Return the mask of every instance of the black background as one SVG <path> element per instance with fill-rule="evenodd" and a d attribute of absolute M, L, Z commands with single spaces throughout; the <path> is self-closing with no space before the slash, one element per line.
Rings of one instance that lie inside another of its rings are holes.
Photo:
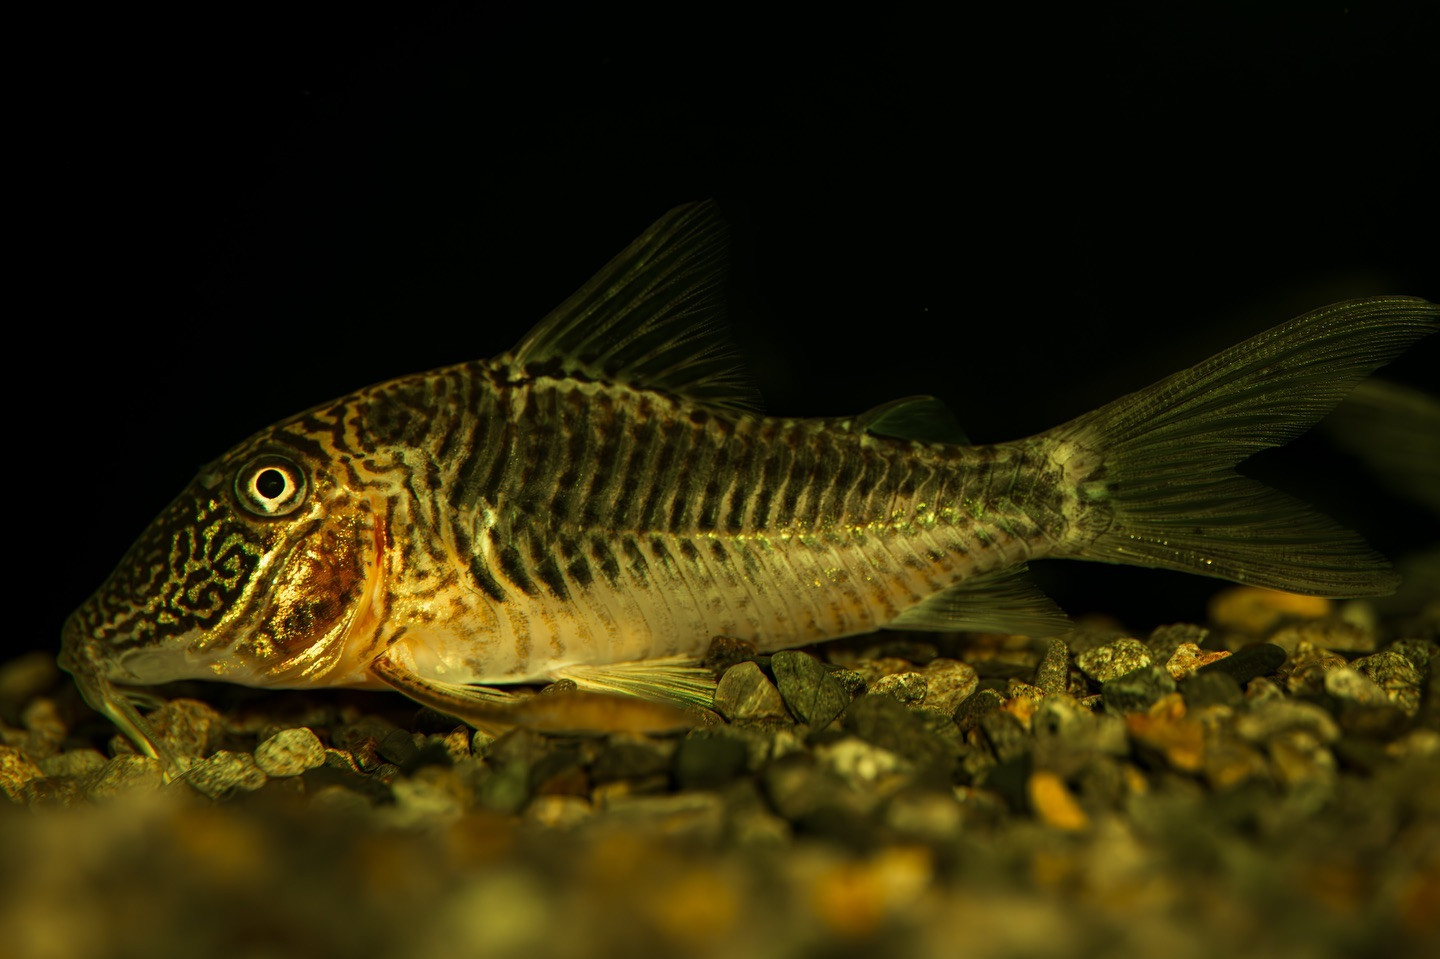
<path fill-rule="evenodd" d="M 300 409 L 376 380 L 500 352 L 659 214 L 685 200 L 716 197 L 734 227 L 734 324 L 775 414 L 850 413 L 903 394 L 943 396 L 979 443 L 1042 430 L 1293 315 L 1347 296 L 1394 291 L 1440 299 L 1436 235 L 1436 20 L 1427 3 L 1322 2 L 1195 5 L 1140 3 L 968 10 L 939 16 L 916 10 L 804 19 L 718 8 L 677 18 L 488 5 L 211 5 L 187 12 L 108 12 L 35 30 L 13 149 L 27 171 L 18 177 L 21 298 L 9 347 L 22 451 L 10 480 L 14 584 L 38 615 L 6 639 L 17 649 L 54 646 L 63 617 L 103 580 L 129 543 L 202 464 L 255 430 Z M 1434 523 L 1372 493 L 1355 463 L 1308 439 L 1257 464 L 1396 553 L 1434 538 Z M 1137 626 L 1201 616 L 1213 580 L 1088 564 L 1047 563 L 1044 584 L 1071 611 L 1108 610 Z M 1437 369 L 1437 343 L 1425 343 L 1390 369 L 1416 383 Z"/>

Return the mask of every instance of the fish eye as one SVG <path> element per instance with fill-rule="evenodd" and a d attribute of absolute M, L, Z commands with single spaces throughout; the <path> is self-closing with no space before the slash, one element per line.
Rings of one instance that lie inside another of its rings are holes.
<path fill-rule="evenodd" d="M 249 512 L 262 517 L 279 517 L 291 513 L 304 502 L 307 489 L 305 473 L 297 463 L 283 456 L 269 454 L 257 457 L 248 462 L 237 472 L 234 484 L 235 493 L 240 505 Z"/>

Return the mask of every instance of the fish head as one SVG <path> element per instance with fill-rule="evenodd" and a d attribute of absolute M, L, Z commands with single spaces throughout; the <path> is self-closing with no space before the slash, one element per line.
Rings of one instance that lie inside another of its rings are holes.
<path fill-rule="evenodd" d="M 116 722 L 147 753 L 158 756 L 156 741 L 121 686 L 148 685 L 182 679 L 207 678 L 255 686 L 290 687 L 338 683 L 356 664 L 346 654 L 349 637 L 371 630 L 384 550 L 383 500 L 365 493 L 348 458 L 326 455 L 324 445 L 298 427 L 281 425 L 250 439 L 206 467 L 140 536 L 102 586 L 70 616 L 63 627 L 60 666 L 73 674 L 88 702 Z"/>

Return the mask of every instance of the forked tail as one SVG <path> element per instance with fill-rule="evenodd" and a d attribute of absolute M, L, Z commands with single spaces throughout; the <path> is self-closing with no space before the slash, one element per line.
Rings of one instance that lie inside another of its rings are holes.
<path fill-rule="evenodd" d="M 1261 449 L 1280 445 L 1298 436 L 1332 409 L 1360 379 L 1440 327 L 1440 307 L 1415 297 L 1373 297 L 1324 307 L 1256 336 L 1193 367 L 1063 425 L 1047 434 L 1069 450 L 1067 464 L 1079 488 L 1080 508 L 1066 555 L 1085 559 L 1182 570 L 1278 589 L 1336 597 L 1385 594 L 1398 584 L 1387 563 L 1356 535 L 1290 498 L 1233 472 L 1233 466 Z"/>

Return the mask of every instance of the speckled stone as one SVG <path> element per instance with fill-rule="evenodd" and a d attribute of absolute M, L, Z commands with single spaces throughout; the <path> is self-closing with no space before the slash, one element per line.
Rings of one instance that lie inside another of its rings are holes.
<path fill-rule="evenodd" d="M 218 742 L 224 728 L 224 718 L 207 703 L 191 699 L 176 699 L 168 702 L 156 713 L 150 717 L 152 725 L 161 741 L 171 749 L 172 755 L 197 758 L 207 755 Z"/>
<path fill-rule="evenodd" d="M 324 764 L 325 754 L 324 746 L 314 732 L 307 728 L 301 727 L 281 731 L 260 743 L 254 751 L 255 764 L 270 777 L 292 777 Z"/>
<path fill-rule="evenodd" d="M 993 710 L 980 717 L 979 724 L 985 735 L 985 739 L 1001 764 L 1017 759 L 1029 753 L 1033 745 L 1033 741 L 1025 727 L 1017 717 L 1007 710 Z"/>
<path fill-rule="evenodd" d="M 978 677 L 974 668 L 963 662 L 946 658 L 934 658 L 921 671 L 927 686 L 925 705 L 952 715 L 957 707 L 978 688 Z"/>
<path fill-rule="evenodd" d="M 771 664 L 780 694 L 791 713 L 817 731 L 828 725 L 849 705 L 850 697 L 828 673 L 822 663 L 808 654 L 794 650 L 782 650 L 772 655 Z"/>
<path fill-rule="evenodd" d="M 1078 655 L 1075 660 L 1078 668 L 1093 680 L 1103 683 L 1113 680 L 1147 666 L 1151 663 L 1151 654 L 1144 644 L 1132 638 L 1123 638 Z"/>
<path fill-rule="evenodd" d="M 1048 696 L 1056 696 L 1065 694 L 1067 690 L 1070 664 L 1069 659 L 1069 648 L 1064 640 L 1056 638 L 1049 641 L 1045 653 L 1036 669 L 1032 683 Z"/>
<path fill-rule="evenodd" d="M 1207 628 L 1196 624 L 1180 623 L 1157 626 L 1146 639 L 1145 644 L 1152 654 L 1152 661 L 1167 661 L 1181 645 L 1189 645 L 1198 648 L 1203 645 L 1210 632 Z"/>
<path fill-rule="evenodd" d="M 858 699 L 846 710 L 842 719 L 843 728 L 869 742 L 923 765 L 949 766 L 953 759 L 954 747 L 928 726 L 924 718 L 889 696 L 865 696 Z"/>
<path fill-rule="evenodd" d="M 1325 688 L 1328 693 L 1338 699 L 1364 706 L 1379 706 L 1388 704 L 1390 700 L 1383 689 L 1372 679 L 1353 667 L 1334 668 L 1326 673 Z"/>
<path fill-rule="evenodd" d="M 714 692 L 714 707 L 728 722 L 749 722 L 786 719 L 788 715 L 780 693 L 756 663 L 746 661 L 730 667 L 723 674 Z"/>
<path fill-rule="evenodd" d="M 1427 670 L 1431 663 L 1440 652 L 1440 646 L 1429 640 L 1408 638 L 1397 640 L 1389 645 L 1388 650 L 1398 653 L 1403 656 L 1419 670 Z"/>
<path fill-rule="evenodd" d="M 1177 646 L 1164 662 L 1167 670 L 1172 677 L 1178 681 L 1192 675 L 1202 668 L 1232 655 L 1229 651 L 1219 650 L 1202 650 L 1197 644 L 1186 642 Z"/>
<path fill-rule="evenodd" d="M 1005 697 L 995 689 L 980 689 L 962 702 L 955 712 L 955 720 L 961 730 L 968 730 L 977 726 L 981 717 L 994 710 L 1001 708 L 1005 702 Z"/>
<path fill-rule="evenodd" d="M 156 790 L 164 786 L 164 777 L 160 762 L 150 757 L 131 754 L 115 756 L 86 782 L 85 790 L 87 797 L 96 800 L 111 799 L 131 792 Z"/>
<path fill-rule="evenodd" d="M 1392 734 L 1405 723 L 1405 713 L 1400 705 L 1394 702 L 1384 689 L 1368 676 L 1354 668 L 1349 666 L 1328 671 L 1325 678 L 1325 690 L 1339 704 L 1339 718 L 1342 726 L 1350 732 L 1362 735 L 1379 735 Z"/>
<path fill-rule="evenodd" d="M 253 791 L 263 786 L 268 778 L 250 754 L 221 750 L 189 767 L 184 779 L 197 790 L 214 799 L 223 798 L 237 791 Z"/>
<path fill-rule="evenodd" d="M 44 775 L 41 770 L 18 749 L 7 746 L 0 746 L 0 791 L 13 800 L 19 801 L 25 784 Z"/>
<path fill-rule="evenodd" d="M 906 705 L 918 705 L 926 701 L 928 689 L 926 677 L 919 672 L 912 671 L 891 674 L 880 677 L 870 687 L 869 694 L 874 695 L 884 695 L 889 696 Z"/>
<path fill-rule="evenodd" d="M 1324 695 L 1325 674 L 1332 669 L 1348 667 L 1348 661 L 1342 656 L 1308 642 L 1302 642 L 1293 653 L 1291 659 L 1282 669 L 1280 673 L 1287 691 L 1293 695 L 1304 695 L 1312 698 Z"/>
<path fill-rule="evenodd" d="M 1422 672 L 1409 659 L 1397 651 L 1388 650 L 1355 660 L 1351 665 L 1381 688 L 1389 699 L 1408 716 L 1414 716 L 1419 710 L 1421 699 Z"/>

